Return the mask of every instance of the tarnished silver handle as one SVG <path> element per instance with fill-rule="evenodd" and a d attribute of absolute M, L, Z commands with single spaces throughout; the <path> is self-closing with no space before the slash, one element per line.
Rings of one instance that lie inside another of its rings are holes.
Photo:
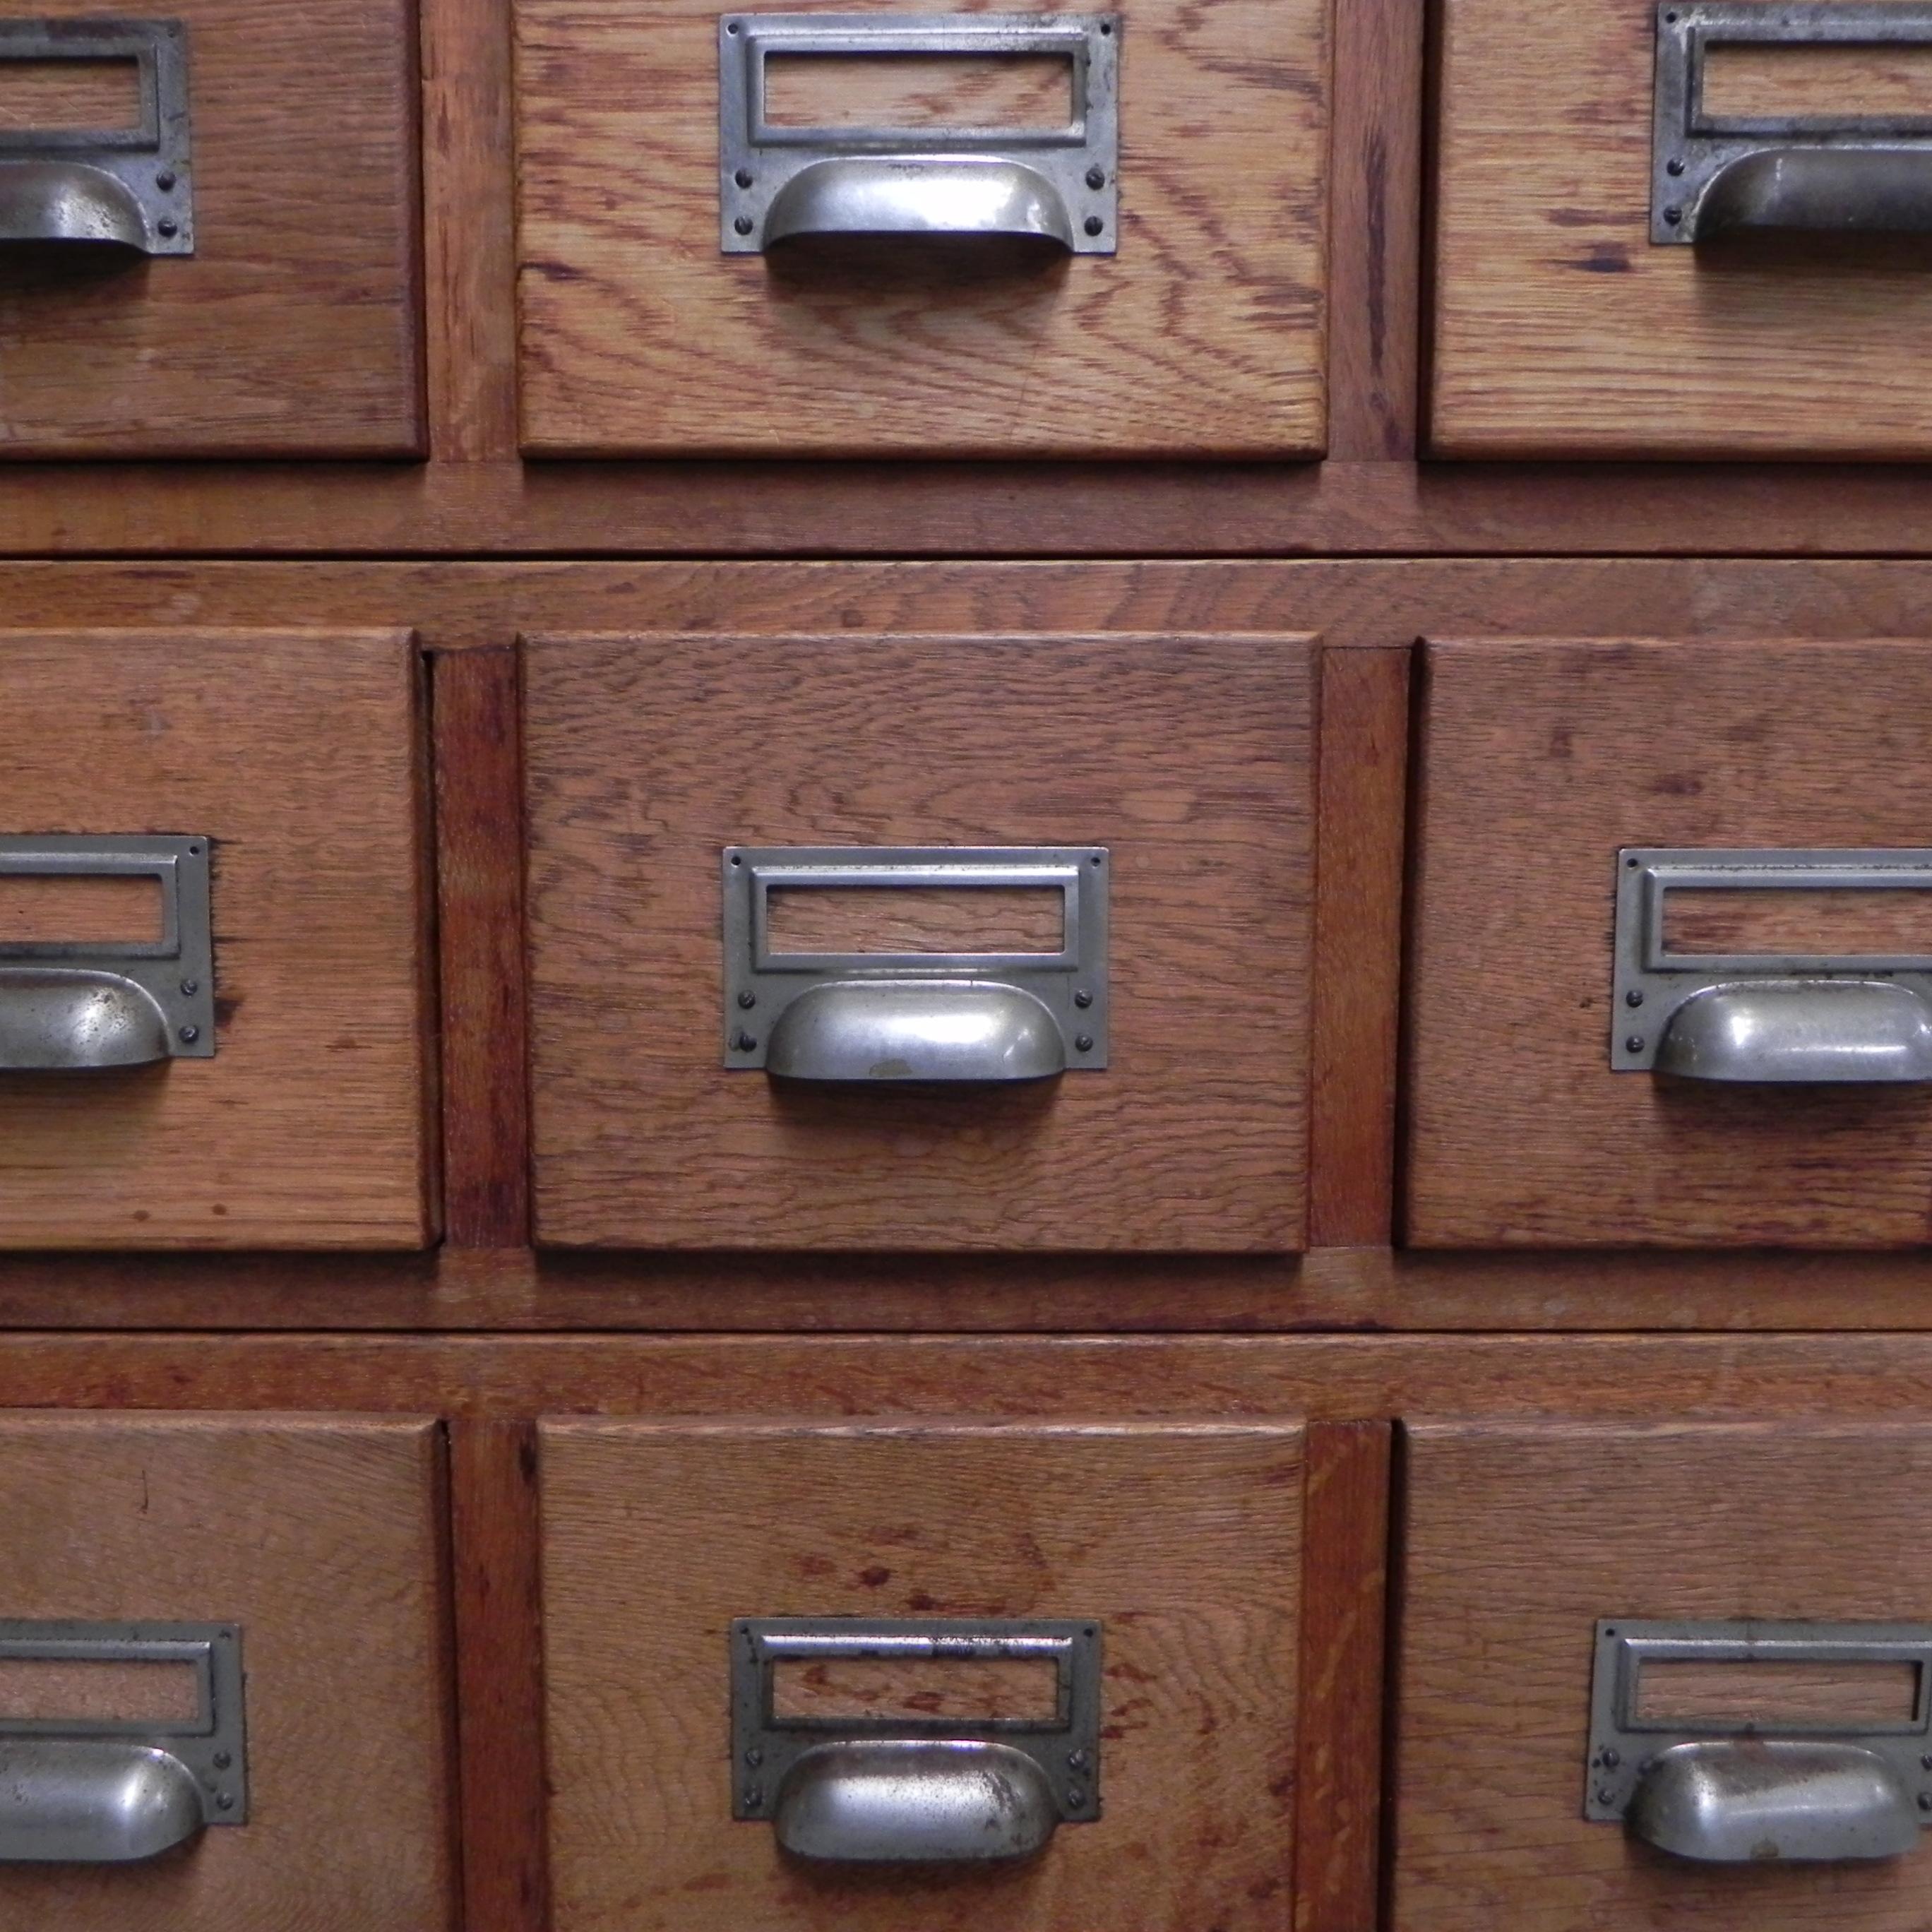
<path fill-rule="evenodd" d="M 1932 1003 L 1896 982 L 1818 979 L 1746 982 L 1715 985 L 1691 995 L 1668 1017 L 1657 1051 L 1655 1071 L 1681 1078 L 1722 1082 L 1801 1084 L 1922 1083 L 1932 1081 Z"/>
<path fill-rule="evenodd" d="M 1062 1073 L 1067 1065 L 1065 1041 L 1053 1015 L 1042 1000 L 1018 987 L 984 981 L 856 980 L 824 983 L 806 990 L 788 1006 L 772 1028 L 765 1066 L 772 1076 L 810 1081 L 1006 1082 L 1037 1080 Z"/>
<path fill-rule="evenodd" d="M 177 1757 L 163 1748 L 131 1742 L 11 1738 L 0 1742 L 0 1862 L 124 1863 L 152 1858 L 199 1835 L 206 1822 L 200 1792 L 193 1772 Z"/>

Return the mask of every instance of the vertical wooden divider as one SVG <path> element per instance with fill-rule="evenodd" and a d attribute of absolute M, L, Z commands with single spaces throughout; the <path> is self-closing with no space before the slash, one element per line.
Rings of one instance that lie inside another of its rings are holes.
<path fill-rule="evenodd" d="M 1381 1769 L 1392 1426 L 1384 1420 L 1315 1424 L 1308 1430 L 1295 1844 L 1295 1932 L 1376 1932 L 1380 1889 Z"/>
<path fill-rule="evenodd" d="M 451 1496 L 454 1563 L 464 1932 L 547 1932 L 549 1916 L 541 1642 L 541 1550 L 536 1430 L 530 1422 L 458 1420 L 451 1425 Z"/>
<path fill-rule="evenodd" d="M 445 651 L 432 657 L 432 695 L 436 786 L 446 1228 L 449 1244 L 459 1248 L 518 1248 L 530 1241 L 529 1134 L 524 949 L 520 711 L 518 651 L 507 646 Z"/>
<path fill-rule="evenodd" d="M 1400 1011 L 1410 647 L 1375 646 L 1325 648 L 1321 670 L 1313 1041 L 1311 1054 L 1310 1246 L 1386 1246 L 1393 1220 L 1396 1065 Z"/>

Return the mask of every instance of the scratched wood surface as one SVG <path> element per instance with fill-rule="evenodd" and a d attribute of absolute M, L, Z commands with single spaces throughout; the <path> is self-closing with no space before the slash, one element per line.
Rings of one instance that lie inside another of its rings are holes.
<path fill-rule="evenodd" d="M 1445 0 L 1442 20 L 1432 442 L 1437 453 L 1456 456 L 1924 457 L 1932 452 L 1932 399 L 1916 349 L 1932 326 L 1932 280 L 1916 241 L 1850 237 L 1742 242 L 1714 247 L 1654 244 L 1648 240 L 1655 12 L 1650 0 L 1596 0 L 1540 13 L 1533 34 L 1507 0 Z M 1864 49 L 1795 82 L 1814 112 L 1822 88 L 1886 107 L 1900 98 L 1895 57 Z M 1771 113 L 1795 84 L 1766 89 Z"/>
<path fill-rule="evenodd" d="M 142 258 L 109 267 L 66 259 L 10 266 L 0 295 L 0 457 L 397 457 L 420 454 L 423 442 L 413 0 L 184 0 L 171 10 L 188 28 L 196 252 L 192 257 Z M 34 0 L 8 15 L 100 16 L 98 0 Z"/>
<path fill-rule="evenodd" d="M 1615 855 L 1619 846 L 1852 848 L 1913 845 L 1928 836 L 1919 776 L 1932 754 L 1932 651 L 1922 644 L 1709 641 L 1441 643 L 1428 652 L 1410 999 L 1408 1238 L 1424 1245 L 1910 1246 L 1932 1234 L 1932 1100 L 1922 1087 L 1736 1087 L 1610 1070 Z"/>
<path fill-rule="evenodd" d="M 523 448 L 533 455 L 858 454 L 1232 457 L 1312 456 L 1323 448 L 1327 13 L 1318 0 L 1129 0 L 1122 9 L 1120 252 L 1018 266 L 946 246 L 791 265 L 718 253 L 717 10 L 704 0 L 520 0 L 517 10 Z"/>
<path fill-rule="evenodd" d="M 1300 1246 L 1304 1216 L 1310 875 L 1312 652 L 1306 638 L 532 638 L 526 648 L 536 1202 L 539 1241 L 592 1246 L 1284 1250 Z M 1108 1070 L 980 1092 L 800 1085 L 722 1066 L 719 854 L 731 844 L 1094 844 L 1109 849 L 1111 1057 Z"/>
<path fill-rule="evenodd" d="M 1788 1420 L 1736 1425 L 1438 1423 L 1409 1430 L 1392 1932 L 1726 1932 L 1749 1924 L 1793 1932 L 1918 1932 L 1932 1910 L 1932 1872 L 1920 1858 L 1814 1864 L 1702 1865 L 1651 1851 L 1614 1825 L 1586 1822 L 1582 1811 L 1595 1622 L 1600 1618 L 1912 1622 L 1923 1618 L 1932 1558 L 1900 1529 L 1899 1503 L 1932 1475 L 1932 1433 L 1922 1423 L 1804 1424 Z"/>
<path fill-rule="evenodd" d="M 1178 1926 L 1279 1932 L 1291 1919 L 1304 1434 L 1296 1424 L 1138 1425 L 1096 1420 L 1063 1426 L 697 1425 L 558 1420 L 542 1426 L 544 1616 L 555 1932 L 722 1932 L 752 1925 L 826 1932 L 882 1932 L 913 1922 L 946 1932 L 999 1925 L 1020 1932 L 1171 1932 Z M 1102 1626 L 1102 1820 L 1062 1826 L 1040 1858 L 976 1873 L 818 1874 L 785 1862 L 767 1825 L 732 1820 L 727 1634 L 734 1616 L 776 1615 L 1082 1618 Z"/>
<path fill-rule="evenodd" d="M 93 1076 L 9 1074 L 0 1080 L 0 1245 L 18 1248 L 409 1248 L 428 1238 L 431 1175 L 422 1057 L 425 1032 L 417 667 L 410 638 L 400 631 L 212 629 L 0 632 L 6 706 L 0 728 L 0 826 L 8 832 L 206 834 L 212 842 L 216 1056 Z"/>
<path fill-rule="evenodd" d="M 132 1868 L 9 1864 L 0 1888 L 0 1929 L 18 1932 L 256 1932 L 271 1926 L 293 1932 L 436 1932 L 453 1924 L 446 1675 L 447 1594 L 440 1555 L 438 1429 L 414 1419 L 232 1415 L 118 1417 L 14 1414 L 0 1420 L 0 1548 L 8 1617 L 134 1622 L 226 1622 L 241 1624 L 250 1796 L 246 1825 L 211 1827 L 190 1850 Z"/>

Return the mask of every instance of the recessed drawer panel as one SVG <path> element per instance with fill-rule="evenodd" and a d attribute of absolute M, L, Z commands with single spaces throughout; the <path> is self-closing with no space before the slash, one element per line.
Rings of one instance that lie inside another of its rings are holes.
<path fill-rule="evenodd" d="M 8 8 L 0 34 L 0 457 L 400 457 L 422 454 L 413 0 L 178 0 L 164 14 L 127 19 L 96 0 L 33 0 Z"/>
<path fill-rule="evenodd" d="M 1310 641 L 1300 638 L 551 638 L 526 644 L 536 1208 L 539 1239 L 561 1245 L 731 1248 L 1294 1250 L 1303 1240 L 1310 872 Z"/>
<path fill-rule="evenodd" d="M 430 1932 L 452 1923 L 443 1585 L 437 1524 L 439 1432 L 431 1423 L 394 1419 L 14 1414 L 0 1432 L 0 1924 L 76 1932 L 250 1932 L 268 1925 L 332 1932 Z"/>
<path fill-rule="evenodd" d="M 1932 406 L 1914 350 L 1932 323 L 1924 232 L 1932 226 L 1932 8 L 1850 0 L 1606 0 L 1526 16 L 1507 0 L 1447 0 L 1442 28 L 1432 441 L 1443 454 L 1923 458 L 1932 448 Z"/>
<path fill-rule="evenodd" d="M 1921 777 L 1932 754 L 1932 650 L 1920 643 L 1537 641 L 1436 644 L 1428 650 L 1412 971 L 1407 1235 L 1418 1245 L 1907 1246 L 1932 1232 L 1932 828 Z"/>
<path fill-rule="evenodd" d="M 1932 1913 L 1932 1564 L 1900 1532 L 1901 1510 L 1932 1471 L 1932 1432 L 1916 1425 L 1422 1423 L 1408 1430 L 1393 1924 L 1396 1932 L 1571 1932 L 1598 1928 L 1695 1932 L 1750 1924 L 1910 1932 Z"/>
<path fill-rule="evenodd" d="M 1328 56 L 1324 0 L 1214 0 L 1198 8 L 1147 0 L 1094 14 L 842 6 L 742 14 L 686 0 L 518 0 L 522 438 L 532 455 L 1314 456 L 1324 447 L 1323 295 Z"/>
<path fill-rule="evenodd" d="M 544 1611 L 554 1909 L 557 1932 L 715 1928 L 968 1928 L 1163 1932 L 1183 1924 L 1262 1932 L 1292 1918 L 1292 1811 L 1303 1458 L 1299 1426 L 686 1426 L 560 1420 L 543 1426 Z"/>
<path fill-rule="evenodd" d="M 424 1061 L 427 1048 L 417 656 L 407 633 L 200 631 L 0 634 L 0 680 L 7 693 L 0 769 L 0 1246 L 21 1248 L 408 1248 L 424 1245 L 433 1226 Z"/>

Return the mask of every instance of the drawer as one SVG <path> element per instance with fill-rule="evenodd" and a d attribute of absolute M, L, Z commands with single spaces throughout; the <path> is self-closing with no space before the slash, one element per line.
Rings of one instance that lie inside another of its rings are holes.
<path fill-rule="evenodd" d="M 176 0 L 162 18 L 116 20 L 98 0 L 10 0 L 0 20 L 0 358 L 7 375 L 0 413 L 0 457 L 405 457 L 423 454 L 413 0 Z"/>
<path fill-rule="evenodd" d="M 1918 642 L 1651 641 L 1444 642 L 1428 650 L 1412 970 L 1406 1232 L 1418 1245 L 1909 1246 L 1932 1228 L 1932 1056 L 1924 976 L 1897 968 L 1932 963 L 1932 899 L 1920 885 L 1931 830 L 1922 781 L 1932 746 L 1932 648 Z"/>
<path fill-rule="evenodd" d="M 1932 1851 L 1922 1841 L 1928 1754 L 1926 1648 L 1932 1564 L 1900 1531 L 1932 1464 L 1932 1431 L 1916 1425 L 1466 1424 L 1417 1425 L 1408 1438 L 1393 1915 L 1394 1932 L 1717 1932 L 1748 1924 L 1908 1932 L 1932 1913 Z"/>
<path fill-rule="evenodd" d="M 975 6 L 734 14 L 694 0 L 517 0 L 522 442 L 533 456 L 1314 457 L 1324 447 L 1324 295 L 1328 63 L 1326 0 L 1128 0 L 1117 14 L 986 13 Z"/>
<path fill-rule="evenodd" d="M 542 1428 L 543 1586 L 554 1922 L 558 1932 L 904 1927 L 1160 1932 L 1189 1924 L 1252 1932 L 1289 1923 L 1303 1452 L 1300 1426 L 679 1425 L 559 1420 Z"/>
<path fill-rule="evenodd" d="M 1924 184 L 1932 157 L 1886 154 L 1898 134 L 1932 134 L 1932 15 L 1923 8 L 1735 0 L 1603 0 L 1538 13 L 1532 33 L 1510 0 L 1447 0 L 1443 10 L 1436 242 L 1432 448 L 1448 456 L 1922 458 L 1932 452 L 1932 404 L 1913 350 L 1932 326 L 1932 287 L 1918 236 L 1888 231 L 1932 220 Z"/>
<path fill-rule="evenodd" d="M 424 1246 L 433 1228 L 425 1055 L 428 1048 L 418 661 L 407 633 L 198 630 L 0 633 L 0 680 L 7 691 L 0 806 L 0 1246 L 16 1248 L 408 1248 Z"/>
<path fill-rule="evenodd" d="M 452 1924 L 443 1584 L 439 1552 L 440 1432 L 432 1423 L 380 1418 L 14 1414 L 0 1423 L 0 1769 L 8 1801 L 0 1826 L 0 1923 L 13 1932 L 238 1932 L 297 1925 L 319 1932 L 426 1932 Z"/>
<path fill-rule="evenodd" d="M 1304 638 L 606 638 L 553 636 L 526 641 L 536 1210 L 539 1240 L 561 1245 L 802 1249 L 1292 1250 L 1303 1242 L 1310 868 L 1310 642 Z"/>

